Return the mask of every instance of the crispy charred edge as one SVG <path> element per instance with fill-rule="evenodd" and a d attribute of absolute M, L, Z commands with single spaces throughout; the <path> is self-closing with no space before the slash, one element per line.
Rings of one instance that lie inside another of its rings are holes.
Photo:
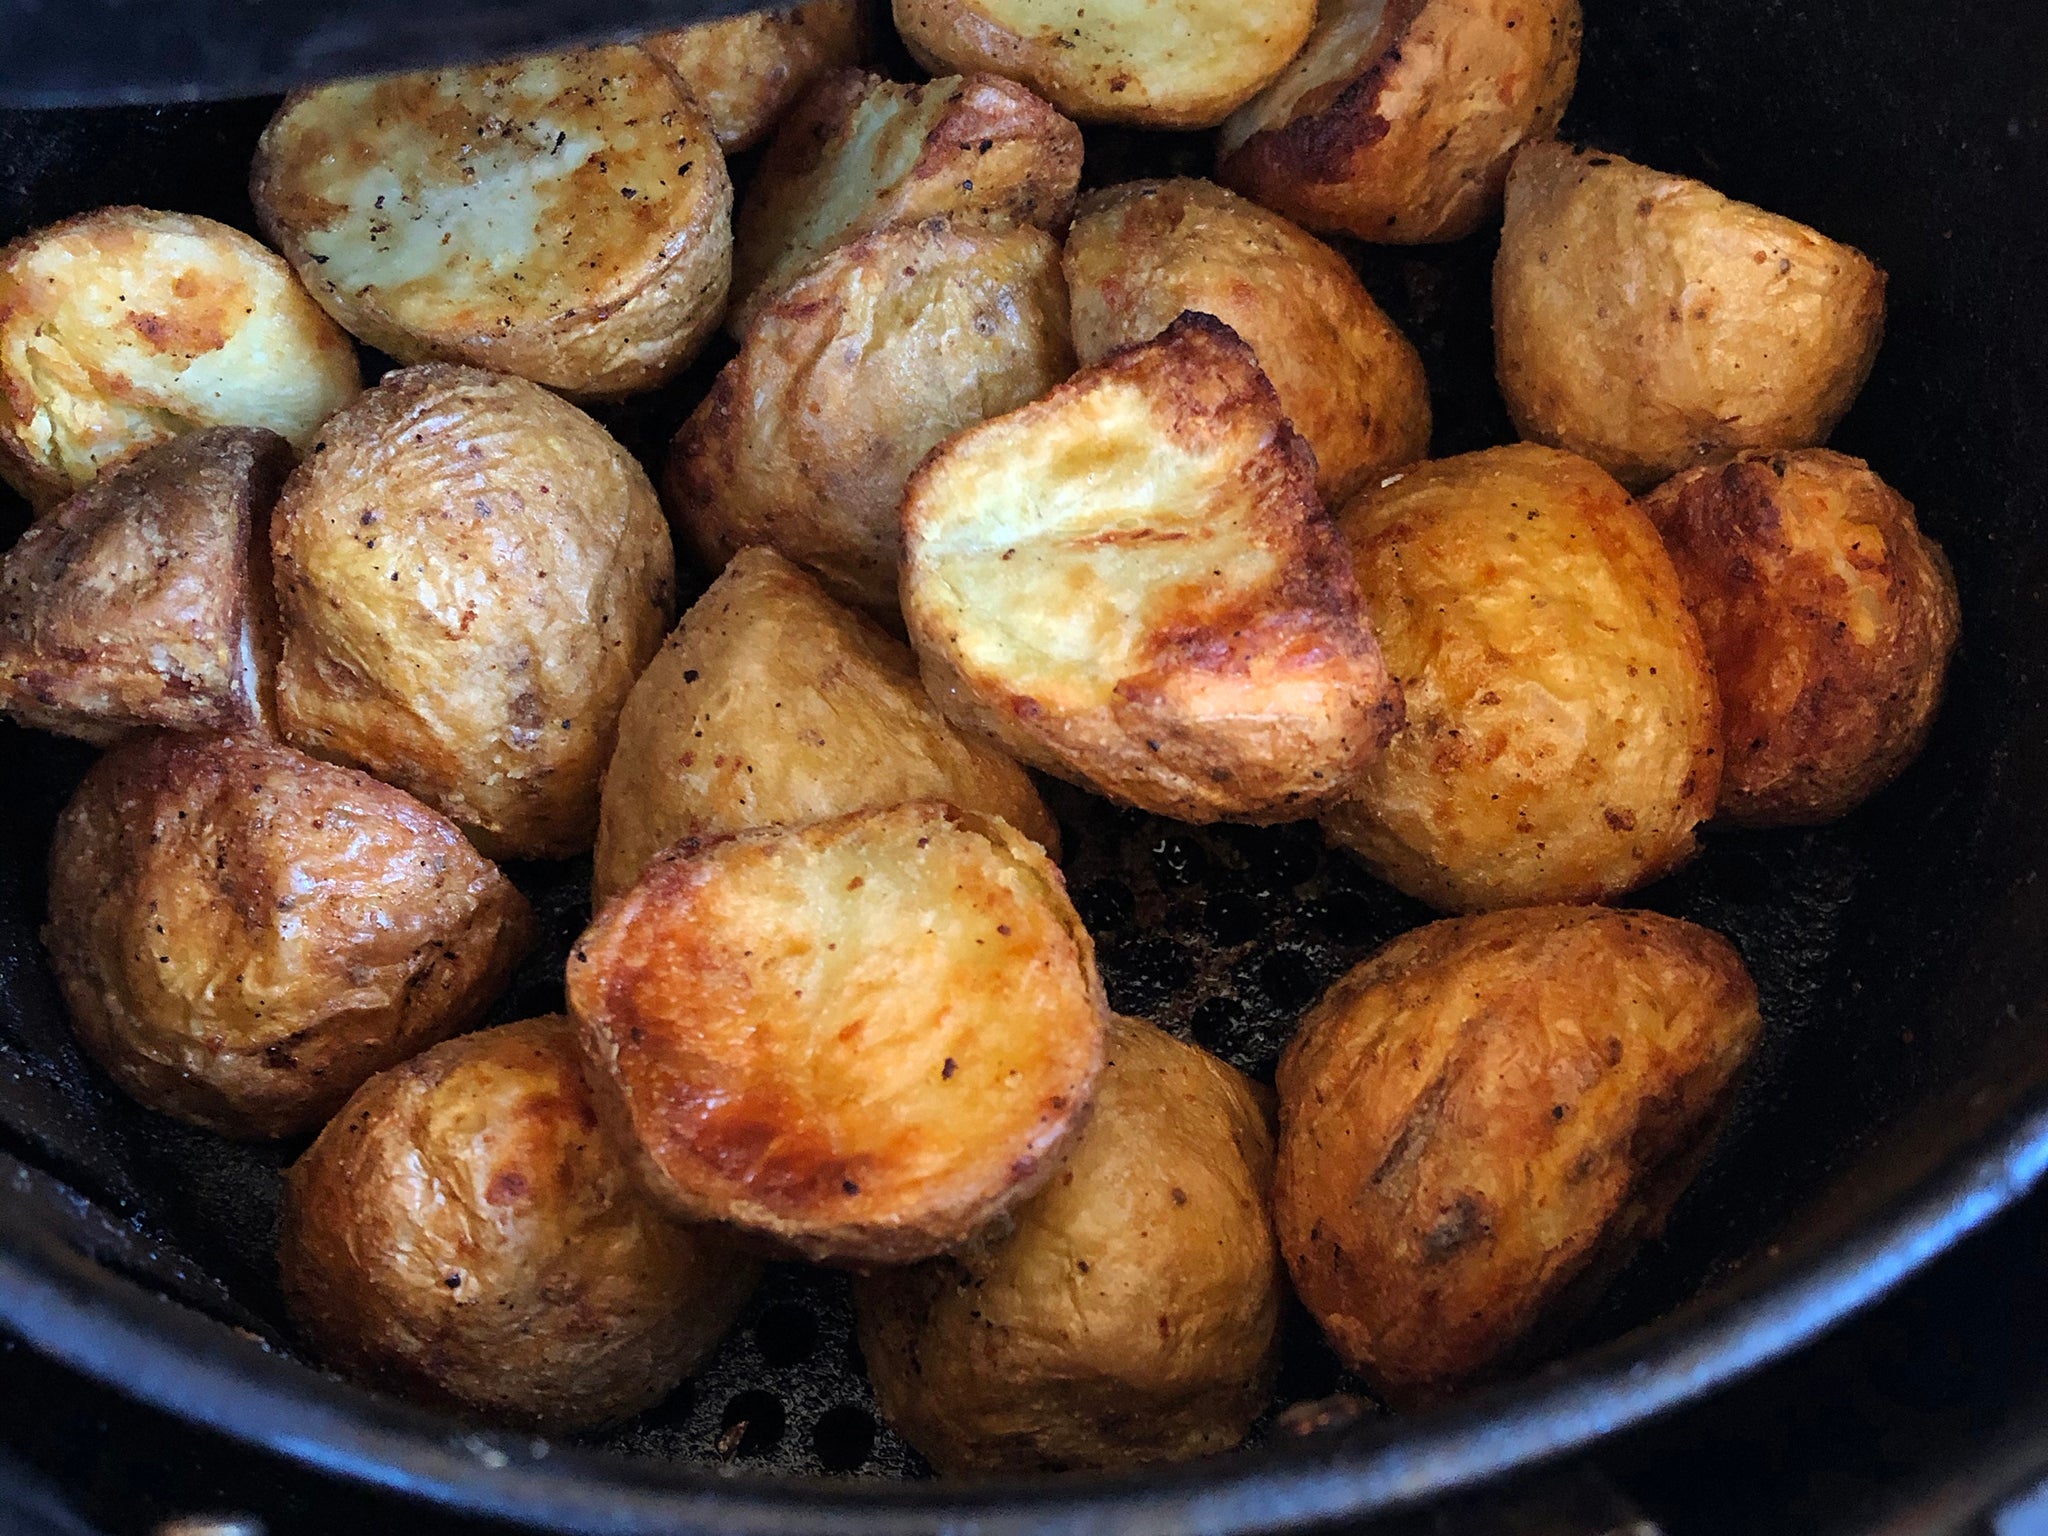
<path fill-rule="evenodd" d="M 1061 235 L 1072 217 L 1083 158 L 1083 142 L 1080 127 L 1028 87 L 998 75 L 978 71 L 966 74 L 930 133 L 905 183 L 913 183 L 948 173 L 962 147 L 994 139 L 987 153 L 1009 142 L 1036 144 L 1051 152 L 1048 173 L 1012 189 L 1010 196 L 1025 198 L 1016 211 L 1018 219 Z"/>

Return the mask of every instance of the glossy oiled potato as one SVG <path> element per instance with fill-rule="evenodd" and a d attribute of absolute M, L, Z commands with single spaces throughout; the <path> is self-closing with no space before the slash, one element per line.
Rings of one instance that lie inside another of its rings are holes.
<path fill-rule="evenodd" d="M 1363 493 L 1340 514 L 1361 594 L 1407 703 L 1406 727 L 1323 817 L 1325 830 L 1398 888 L 1449 911 L 1607 898 L 1627 891 L 1681 863 L 1694 849 L 1694 828 L 1713 811 L 1719 780 L 1719 717 L 1712 673 L 1670 560 L 1649 520 L 1604 472 L 1572 454 L 1521 444 L 1424 464 Z"/>
<path fill-rule="evenodd" d="M 701 23 L 644 39 L 642 45 L 675 74 L 708 119 L 722 149 L 729 153 L 751 147 L 830 69 L 857 64 L 866 42 L 862 0 L 809 0 L 785 10 L 753 12 Z"/>
<path fill-rule="evenodd" d="M 955 432 L 1029 402 L 1068 376 L 1074 368 L 1058 243 L 1036 227 L 1000 230 L 935 220 L 883 229 L 830 253 L 754 318 L 741 349 L 674 440 L 664 484 L 671 512 L 706 562 L 715 569 L 748 544 L 768 544 L 817 573 L 837 596 L 888 617 L 896 613 L 901 539 L 898 514 L 906 480 L 927 452 Z"/>
<path fill-rule="evenodd" d="M 1556 907 L 1521 909 L 1436 923 L 1395 940 L 1341 979 L 1312 1011 L 1282 1059 L 1275 1219 L 1296 1290 L 1343 1359 L 1396 1402 L 1433 1397 L 1488 1367 L 1536 1325 L 1565 1321 L 1662 1220 L 1705 1154 L 1760 1025 L 1756 990 L 1734 948 L 1712 932 L 1659 914 Z"/>
<path fill-rule="evenodd" d="M 570 1020 L 547 1016 L 452 1040 L 366 1083 L 286 1175 L 279 1263 L 290 1315 L 323 1360 L 345 1373 L 410 1397 L 537 1429 L 567 1431 L 601 1426 L 651 1406 L 678 1385 L 729 1326 L 753 1285 L 757 1269 L 723 1233 L 676 1224 L 634 1181 L 628 1160 L 603 1133 L 583 1076 Z"/>
<path fill-rule="evenodd" d="M 260 425 L 305 446 L 316 426 L 361 387 L 356 358 L 348 337 L 306 296 L 284 261 L 246 234 L 210 219 L 118 206 L 86 214 L 23 237 L 0 252 L 0 476 L 39 506 L 57 501 L 107 468 L 184 432 L 211 425 Z"/>
<path fill-rule="evenodd" d="M 58 822 L 50 859 L 49 919 L 43 937 L 79 1039 L 125 1090 L 150 1107 L 231 1136 L 280 1136 L 317 1127 L 365 1078 L 478 1021 L 530 940 L 533 919 L 523 898 L 446 820 L 394 788 L 255 737 L 149 734 L 118 744 L 87 776 Z"/>
<path fill-rule="evenodd" d="M 1314 460 L 1246 345 L 1221 321 L 1190 313 L 1155 340 L 1115 352 L 1037 402 L 950 439 L 914 475 L 904 502 L 904 614 L 930 690 L 951 719 L 989 734 L 1026 761 L 1145 809 L 1193 821 L 1302 817 L 1372 757 L 1400 721 L 1400 701 L 1359 605 L 1344 546 L 1313 493 Z"/>
<path fill-rule="evenodd" d="M 287 441 L 263 429 L 224 427 L 186 433 L 101 476 L 30 526 L 0 565 L 0 710 L 33 726 L 104 744 L 141 725 L 192 730 L 255 729 L 269 717 L 275 639 L 267 553 L 268 513 L 293 459 Z"/>
<path fill-rule="evenodd" d="M 1859 460 L 1822 449 L 1744 455 L 1730 464 L 1686 471 L 1645 498 L 1644 507 L 1663 535 L 1714 666 L 1723 710 L 1724 758 L 1718 810 L 1733 820 L 1758 825 L 1811 824 L 1840 816 L 1894 778 L 1918 752 L 1930 730 L 1960 626 L 1955 581 L 1939 546 L 1920 532 L 1911 505 Z"/>
<path fill-rule="evenodd" d="M 955 1246 L 1043 1183 L 1066 1137 L 1082 1123 L 1101 1064 L 1107 1011 L 1089 942 L 1054 867 L 1037 846 L 998 819 L 924 801 L 789 829 L 768 829 L 685 843 L 656 861 L 633 888 L 606 906 L 572 952 L 567 993 L 601 1097 L 638 1149 L 649 1184 L 685 1217 L 728 1221 L 810 1258 L 874 1264 L 910 1262 Z"/>
<path fill-rule="evenodd" d="M 1067 240 L 1064 263 L 1072 300 L 1074 346 L 1082 364 L 1092 364 L 1117 347 L 1151 339 L 1188 309 L 1215 315 L 1251 346 L 1294 427 L 1316 453 L 1318 493 L 1327 505 L 1337 505 L 1376 473 L 1426 457 L 1432 428 L 1428 385 L 1418 353 L 1373 301 L 1349 265 L 1336 252 L 1275 214 L 1206 181 L 1135 181 L 1084 197 Z"/>
<path fill-rule="evenodd" d="M 1865 256 L 1789 219 L 1731 200 L 1697 181 L 1658 172 L 1603 152 L 1537 143 L 1518 153 L 1508 184 L 1506 221 L 1493 278 L 1497 364 L 1501 388 L 1521 436 L 1583 453 L 1635 490 L 1705 460 L 1749 448 L 1798 448 L 1822 443 L 1857 395 L 1872 364 L 1883 330 L 1885 276 Z"/>
<path fill-rule="evenodd" d="M 868 808 L 931 798 L 1002 819 L 1055 853 L 1058 831 L 1023 770 L 981 738 L 954 731 L 924 692 L 909 649 L 866 618 L 837 604 L 812 579 L 770 550 L 743 550 L 690 610 L 629 694 L 604 784 L 592 896 L 598 906 L 633 883 L 653 856 L 677 841 L 771 825 L 801 825 Z"/>
<path fill-rule="evenodd" d="M 515 374 L 576 395 L 614 396 L 650 387 L 685 364 L 719 322 L 731 273 L 731 184 L 710 124 L 665 67 L 638 49 L 621 47 L 436 72 L 340 82 L 293 94 L 263 133 L 252 177 L 252 198 L 266 229 L 321 304 L 356 336 L 405 362 L 455 361 Z"/>
<path fill-rule="evenodd" d="M 1219 142 L 1219 179 L 1313 229 L 1345 231 L 1368 241 L 1405 244 L 1455 240 L 1471 232 L 1499 209 L 1509 162 L 1518 145 L 1554 134 L 1576 83 L 1582 26 L 1579 0 L 1324 0 L 1314 33 L 1283 74 L 1225 124 Z"/>
<path fill-rule="evenodd" d="M 1057 1175 L 998 1232 L 954 1255 L 855 1282 L 860 1344 L 881 1408 L 893 1426 L 943 1472 L 1022 1472 L 1187 1459 L 1236 1445 L 1269 1399 L 1283 1284 L 1268 1211 L 1273 1139 L 1249 1083 L 1225 1064 L 1139 1020 L 1113 1023 L 1093 1116 Z"/>
<path fill-rule="evenodd" d="M 445 811 L 494 857 L 563 857 L 588 849 L 596 829 L 599 783 L 626 694 L 665 634 L 673 603 L 673 555 L 658 501 L 643 471 L 595 421 L 542 388 L 521 380 L 448 364 L 396 371 L 327 424 L 312 454 L 288 482 L 273 515 L 273 553 L 284 644 L 276 688 L 282 733 L 308 750 L 361 765 Z"/>

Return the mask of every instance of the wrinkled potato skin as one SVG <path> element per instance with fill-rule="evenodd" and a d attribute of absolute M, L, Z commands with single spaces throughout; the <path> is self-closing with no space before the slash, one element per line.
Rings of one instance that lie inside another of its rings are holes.
<path fill-rule="evenodd" d="M 589 417 L 533 383 L 456 366 L 432 365 L 395 372 L 326 425 L 320 444 L 288 482 L 272 517 L 275 577 L 284 638 L 277 688 L 282 734 L 307 750 L 362 766 L 446 812 L 492 857 L 564 857 L 589 849 L 597 824 L 599 785 L 626 693 L 665 635 L 673 602 L 673 552 L 658 501 L 640 466 Z"/>
<path fill-rule="evenodd" d="M 595 907 L 632 885 L 653 856 L 676 842 L 773 825 L 803 825 L 870 808 L 932 798 L 1002 819 L 1056 855 L 1058 830 L 1024 771 L 983 740 L 954 731 L 924 691 L 909 649 L 865 617 L 836 603 L 810 577 L 768 549 L 742 551 L 686 615 L 635 686 L 621 715 L 619 737 L 605 780 L 593 880 Z"/>
<path fill-rule="evenodd" d="M 1010 1225 L 949 1257 L 860 1279 L 855 1288 L 860 1344 L 884 1414 L 941 1472 L 1030 1472 L 1190 1459 L 1234 1447 L 1270 1399 L 1283 1283 L 1268 1212 L 1273 1138 L 1250 1084 L 1231 1067 L 1141 1021 L 1117 1019 L 1091 1118 L 1054 1180 L 1015 1211 Z"/>
<path fill-rule="evenodd" d="M 1641 1238 L 1657 1230 L 1717 1132 L 1737 1076 L 1760 1030 L 1756 989 L 1734 949 L 1715 933 L 1653 913 L 1535 907 L 1438 922 L 1397 939 L 1342 978 L 1309 1015 L 1279 1065 L 1280 1131 L 1275 1190 L 1275 1224 L 1298 1293 L 1344 1360 L 1396 1403 L 1429 1401 L 1483 1370 L 1531 1330 L 1586 1302 Z"/>
<path fill-rule="evenodd" d="M 1920 533 L 1911 505 L 1858 459 L 1819 448 L 1794 452 L 1745 454 L 1730 464 L 1687 471 L 1650 494 L 1642 505 L 1664 537 L 1718 677 L 1725 745 L 1718 814 L 1749 825 L 1809 825 L 1838 818 L 1891 781 L 1920 752 L 1932 726 L 1961 623 L 1954 579 L 1940 546 Z"/>
<path fill-rule="evenodd" d="M 722 1233 L 675 1224 L 634 1181 L 628 1163 L 605 1138 L 585 1083 L 570 1020 L 558 1016 L 523 1020 L 449 1042 L 366 1083 L 285 1177 L 280 1272 L 291 1316 L 324 1360 L 349 1375 L 417 1399 L 552 1433 L 600 1427 L 653 1405 L 683 1380 L 730 1325 L 754 1284 L 759 1269 Z"/>
<path fill-rule="evenodd" d="M 1459 240 L 1498 212 L 1511 158 L 1519 145 L 1553 136 L 1575 87 L 1583 26 L 1579 0 L 1326 0 L 1314 35 L 1279 79 L 1223 126 L 1217 179 L 1314 230 L 1343 231 L 1376 243 L 1413 244 Z"/>
<path fill-rule="evenodd" d="M 1363 600 L 1406 699 L 1407 726 L 1322 817 L 1325 831 L 1399 889 L 1448 911 L 1603 899 L 1628 891 L 1682 863 L 1694 850 L 1694 828 L 1713 811 L 1720 776 L 1718 703 L 1707 655 L 1656 530 L 1613 481 L 1583 458 L 1531 445 L 1516 445 L 1424 464 L 1352 501 L 1340 515 Z"/>
<path fill-rule="evenodd" d="M 50 918 L 42 936 L 80 1041 L 127 1092 L 147 1106 L 230 1137 L 278 1137 L 317 1127 L 369 1076 L 479 1021 L 533 936 L 526 901 L 443 817 L 364 774 L 316 761 L 256 737 L 149 735 L 118 744 L 87 776 L 58 822 L 50 858 Z"/>
<path fill-rule="evenodd" d="M 675 75 L 709 120 L 721 148 L 729 155 L 754 146 L 828 69 L 857 65 L 866 47 L 866 27 L 861 0 L 812 0 L 785 10 L 752 12 L 690 26 L 644 39 L 641 45 Z"/>
<path fill-rule="evenodd" d="M 1379 308 L 1343 257 L 1275 214 L 1206 181 L 1179 179 L 1129 183 L 1085 196 L 1068 237 L 1064 261 L 1072 302 L 1075 352 L 1085 366 L 1117 347 L 1152 339 L 1187 309 L 1215 315 L 1252 347 L 1293 425 L 1317 455 L 1317 494 L 1333 508 L 1379 473 L 1427 456 L 1431 429 L 1430 397 L 1420 355 Z"/>
<path fill-rule="evenodd" d="M 673 441 L 665 481 L 669 507 L 703 560 L 716 570 L 745 546 L 765 543 L 817 573 L 836 596 L 890 620 L 896 616 L 901 542 L 899 510 L 906 481 L 928 451 L 960 430 L 1030 402 L 1074 371 L 1058 242 L 1034 227 L 1002 231 L 935 220 L 881 230 L 831 252 L 755 318 L 740 351 Z"/>
<path fill-rule="evenodd" d="M 104 745 L 141 726 L 189 730 L 252 730 L 268 721 L 276 639 L 268 560 L 267 516 L 293 460 L 289 442 L 264 429 L 224 427 L 189 432 L 105 473 L 33 524 L 0 563 L 0 710 L 27 724 Z"/>
<path fill-rule="evenodd" d="M 1497 373 L 1519 434 L 1590 457 L 1632 490 L 1642 490 L 1679 471 L 1745 449 L 1790 449 L 1822 444 L 1861 390 L 1882 339 L 1885 275 L 1861 253 L 1786 218 L 1729 199 L 1701 183 L 1655 171 L 1603 152 L 1538 143 L 1518 154 L 1508 183 L 1506 226 L 1493 277 Z"/>

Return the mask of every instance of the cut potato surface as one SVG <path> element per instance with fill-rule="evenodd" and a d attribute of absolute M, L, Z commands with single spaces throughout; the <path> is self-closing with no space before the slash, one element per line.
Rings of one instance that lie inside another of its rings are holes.
<path fill-rule="evenodd" d="M 644 39 L 641 45 L 675 74 L 708 119 L 722 149 L 730 153 L 750 147 L 830 69 L 858 64 L 867 37 L 862 0 L 814 0 L 785 10 L 754 12 L 702 23 Z"/>

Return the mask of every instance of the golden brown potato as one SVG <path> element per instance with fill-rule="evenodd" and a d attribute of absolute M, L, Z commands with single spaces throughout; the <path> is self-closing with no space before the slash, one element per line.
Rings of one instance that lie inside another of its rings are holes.
<path fill-rule="evenodd" d="M 894 21 L 911 55 L 932 72 L 984 70 L 1022 82 L 1078 121 L 1177 129 L 1212 128 L 1280 73 L 1308 38 L 1316 17 L 1315 0 L 1172 0 L 1164 5 L 1147 0 L 1065 0 L 1049 6 L 1037 0 L 893 0 Z"/>
<path fill-rule="evenodd" d="M 313 453 L 287 483 L 273 516 L 273 552 L 284 643 L 276 688 L 282 733 L 311 752 L 360 765 L 445 811 L 494 857 L 563 857 L 589 849 L 596 829 L 600 779 L 627 691 L 660 644 L 673 608 L 673 555 L 659 503 L 642 469 L 594 420 L 533 383 L 453 365 L 430 365 L 394 372 L 328 423 Z"/>
<path fill-rule="evenodd" d="M 1882 337 L 1885 278 L 1865 256 L 1789 219 L 1729 199 L 1699 182 L 1655 171 L 1603 152 L 1536 143 L 1518 153 L 1508 185 L 1505 231 L 1493 274 L 1497 370 L 1509 410 L 1522 437 L 1583 453 L 1637 491 L 1694 464 L 1746 448 L 1797 448 L 1822 443 L 1859 393 Z"/>
<path fill-rule="evenodd" d="M 665 1397 L 691 1371 L 736 1317 L 759 1269 L 723 1233 L 676 1224 L 632 1179 L 629 1160 L 602 1133 L 582 1072 L 570 1020 L 556 1016 L 510 1024 L 448 1042 L 366 1083 L 286 1175 L 279 1263 L 290 1314 L 322 1359 L 346 1373 L 404 1395 L 547 1431 L 587 1430 L 628 1416 Z"/>
<path fill-rule="evenodd" d="M 263 428 L 205 428 L 171 440 L 102 475 L 30 527 L 0 565 L 0 710 L 29 725 L 104 744 L 141 725 L 190 730 L 248 730 L 269 720 L 275 641 L 267 541 L 269 509 L 293 461 L 289 443 Z"/>
<path fill-rule="evenodd" d="M 259 738 L 146 734 L 117 745 L 91 770 L 58 822 L 50 858 L 49 921 L 42 936 L 80 1041 L 123 1088 L 147 1106 L 227 1135 L 280 1137 L 320 1125 L 365 1078 L 480 1020 L 531 938 L 532 915 L 520 894 L 438 814 L 364 774 L 316 761 Z"/>
<path fill-rule="evenodd" d="M 1519 144 L 1553 136 L 1576 83 L 1582 27 L 1579 0 L 1325 0 L 1310 40 L 1275 82 L 1225 123 L 1219 142 L 1219 180 L 1313 229 L 1345 231 L 1371 242 L 1409 244 L 1456 240 L 1498 212 L 1510 160 Z"/>
<path fill-rule="evenodd" d="M 282 260 L 249 236 L 212 220 L 133 207 L 100 209 L 30 234 L 0 250 L 0 476 L 40 507 L 56 502 L 107 468 L 187 431 L 214 425 L 264 426 L 305 447 L 319 423 L 357 392 L 361 379 L 349 338 L 308 298 Z"/>
<path fill-rule="evenodd" d="M 1102 1060 L 1106 1009 L 1091 947 L 1055 868 L 1040 849 L 1001 820 L 926 801 L 790 828 L 685 842 L 656 861 L 632 889 L 605 907 L 571 954 L 567 992 L 601 1099 L 638 1147 L 649 1184 L 685 1217 L 722 1220 L 773 1239 L 804 1257 L 863 1263 L 905 1263 L 953 1247 L 1043 1183 L 1065 1138 L 1082 1123 Z"/>
<path fill-rule="evenodd" d="M 756 317 L 737 356 L 675 437 L 665 479 L 668 503 L 680 529 L 714 570 L 747 545 L 767 544 L 814 571 L 836 595 L 888 618 L 896 615 L 901 541 L 899 510 L 907 478 L 930 449 L 962 429 L 1027 403 L 1067 377 L 1074 369 L 1058 243 L 1036 227 L 1003 231 L 934 220 L 880 230 L 830 253 Z"/>
<path fill-rule="evenodd" d="M 677 841 L 774 825 L 802 825 L 865 809 L 933 798 L 1004 820 L 1051 852 L 1058 852 L 1057 828 L 1022 769 L 980 738 L 955 732 L 923 690 L 909 649 L 864 617 L 835 603 L 813 580 L 769 549 L 743 550 L 686 615 L 631 691 L 620 719 L 618 742 L 605 777 L 594 870 L 593 904 L 600 905 L 633 884 L 652 857 Z"/>
<path fill-rule="evenodd" d="M 828 250 L 889 225 L 947 216 L 1000 228 L 1031 226 L 1060 231 L 1071 214 L 1082 160 L 1082 139 L 1075 125 L 1025 88 L 991 75 L 951 76 L 914 85 L 896 84 L 854 69 L 825 77 L 778 128 L 736 214 L 733 295 L 726 328 L 742 339 L 756 314 Z"/>
<path fill-rule="evenodd" d="M 1276 215 L 1206 181 L 1136 181 L 1084 197 L 1067 240 L 1064 264 L 1072 300 L 1074 346 L 1082 364 L 1092 364 L 1117 347 L 1151 339 L 1187 310 L 1209 313 L 1224 321 L 1251 346 L 1293 425 L 1315 451 L 1319 497 L 1334 507 L 1376 474 L 1427 456 L 1432 425 L 1428 385 L 1420 357 L 1337 253 Z"/>
<path fill-rule="evenodd" d="M 1911 504 L 1858 460 L 1820 448 L 1786 453 L 1750 453 L 1727 465 L 1686 471 L 1645 498 L 1644 508 L 1663 535 L 1715 669 L 1723 712 L 1724 756 L 1718 810 L 1729 819 L 1754 825 L 1808 824 L 1836 819 L 1892 780 L 1918 754 L 1931 728 L 1960 626 L 1956 585 L 1940 546 L 1920 533 Z"/>
<path fill-rule="evenodd" d="M 1114 1020 L 1093 1116 L 1054 1179 L 1015 1211 L 1012 1223 L 956 1254 L 855 1282 L 860 1344 L 882 1410 L 893 1426 L 943 1472 L 1024 1472 L 1189 1459 L 1236 1445 L 1270 1398 L 1282 1283 L 1268 1209 L 1274 1143 L 1250 1084 L 1232 1068 L 1139 1020 Z"/>
<path fill-rule="evenodd" d="M 1718 706 L 1709 661 L 1654 526 L 1596 465 L 1556 450 L 1520 444 L 1421 465 L 1362 494 L 1341 513 L 1365 610 L 1371 613 L 1407 706 L 1406 727 L 1322 817 L 1326 832 L 1394 886 L 1446 910 L 1477 910 L 1554 901 L 1596 901 L 1626 892 L 1683 862 L 1694 849 L 1694 828 L 1713 811 L 1719 778 Z"/>
<path fill-rule="evenodd" d="M 685 365 L 719 323 L 731 274 L 731 184 L 710 124 L 664 66 L 638 49 L 619 47 L 444 71 L 340 82 L 294 93 L 265 129 L 254 164 L 251 195 L 263 224 L 320 304 L 356 336 L 405 362 L 454 361 L 512 373 L 579 396 L 611 397 L 649 388 Z"/>
<path fill-rule="evenodd" d="M 1191 821 L 1302 817 L 1374 755 L 1400 721 L 1400 701 L 1358 603 L 1343 544 L 1313 493 L 1314 461 L 1244 342 L 1211 316 L 1187 314 L 1155 340 L 1114 353 L 1033 404 L 964 432 L 933 453 L 912 479 L 905 500 L 904 612 L 929 688 L 951 719 L 992 736 L 1025 761 L 1145 809 Z"/>
<path fill-rule="evenodd" d="M 751 147 L 830 69 L 857 65 L 866 47 L 866 26 L 861 0 L 810 0 L 784 10 L 753 12 L 701 23 L 644 39 L 641 45 L 674 73 L 706 116 L 723 151 L 731 153 Z"/>
<path fill-rule="evenodd" d="M 1641 1238 L 1658 1229 L 1710 1144 L 1760 1026 L 1756 989 L 1732 945 L 1704 928 L 1652 913 L 1546 907 L 1438 922 L 1397 939 L 1342 978 L 1310 1014 L 1282 1059 L 1275 1220 L 1297 1291 L 1346 1362 L 1397 1403 L 1432 1398 L 1486 1368 L 1538 1324 L 1558 1324 L 1588 1302 Z"/>

